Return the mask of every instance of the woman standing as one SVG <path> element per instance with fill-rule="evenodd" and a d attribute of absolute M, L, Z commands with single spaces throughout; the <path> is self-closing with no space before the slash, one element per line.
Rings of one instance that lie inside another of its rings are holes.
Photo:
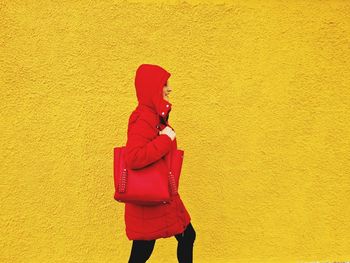
<path fill-rule="evenodd" d="M 172 105 L 169 101 L 169 94 L 172 90 L 168 85 L 168 80 L 171 74 L 161 67 L 157 65 L 147 64 L 142 64 L 137 68 L 135 79 L 135 85 L 138 104 L 136 108 L 131 114 L 129 118 L 126 148 L 126 167 L 130 169 L 135 169 L 144 167 L 158 160 L 167 154 L 171 149 L 177 149 L 176 135 L 175 132 L 169 124 L 168 120 Z M 177 253 L 177 258 L 180 263 L 191 263 L 193 255 L 193 246 L 196 235 L 196 233 L 190 221 L 191 218 L 183 203 L 179 194 L 176 194 L 169 203 L 162 204 L 155 206 L 145 206 L 128 203 L 125 203 L 125 209 L 124 214 L 126 234 L 129 240 L 133 240 L 129 261 L 129 263 L 142 263 L 147 261 L 151 255 L 155 244 L 156 239 L 174 236 L 178 240 Z"/>

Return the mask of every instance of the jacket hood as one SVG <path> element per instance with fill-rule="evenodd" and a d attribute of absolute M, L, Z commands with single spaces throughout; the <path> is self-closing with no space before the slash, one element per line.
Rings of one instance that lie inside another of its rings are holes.
<path fill-rule="evenodd" d="M 146 106 L 154 112 L 163 117 L 166 117 L 171 109 L 172 104 L 163 98 L 163 88 L 165 84 L 171 75 L 170 73 L 163 68 L 157 65 L 149 64 L 141 64 L 137 69 L 135 77 L 135 85 L 136 93 L 138 101 L 138 107 Z"/>

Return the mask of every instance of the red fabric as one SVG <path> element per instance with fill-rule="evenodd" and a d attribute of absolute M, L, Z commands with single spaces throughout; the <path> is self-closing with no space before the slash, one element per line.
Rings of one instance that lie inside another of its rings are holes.
<path fill-rule="evenodd" d="M 177 149 L 177 144 L 176 137 L 173 142 L 167 134 L 158 135 L 159 130 L 161 130 L 167 125 L 171 127 L 168 121 L 169 112 L 171 111 L 171 103 L 163 99 L 163 89 L 164 85 L 171 74 L 161 67 L 156 65 L 146 64 L 141 64 L 136 72 L 135 81 L 135 85 L 138 102 L 136 109 L 132 112 L 129 118 L 125 160 L 127 168 L 134 169 L 143 167 L 163 157 L 172 149 Z M 144 206 L 127 203 L 125 203 L 124 217 L 126 234 L 129 240 L 147 240 L 170 237 L 183 232 L 189 223 L 191 218 L 181 199 L 180 194 L 176 194 L 169 203 L 152 206 Z M 160 118 L 163 118 L 164 124 L 160 123 Z"/>

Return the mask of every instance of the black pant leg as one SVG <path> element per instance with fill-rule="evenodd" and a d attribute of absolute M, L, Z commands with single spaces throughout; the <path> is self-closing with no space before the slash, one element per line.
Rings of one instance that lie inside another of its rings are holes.
<path fill-rule="evenodd" d="M 130 256 L 128 263 L 145 263 L 150 257 L 154 248 L 155 242 L 157 240 L 133 240 Z"/>
<path fill-rule="evenodd" d="M 194 242 L 196 238 L 196 232 L 193 227 L 193 226 L 190 221 L 184 232 L 176 235 L 175 236 L 178 242 L 177 253 L 178 262 L 181 263 L 192 263 L 193 261 L 193 248 Z"/>

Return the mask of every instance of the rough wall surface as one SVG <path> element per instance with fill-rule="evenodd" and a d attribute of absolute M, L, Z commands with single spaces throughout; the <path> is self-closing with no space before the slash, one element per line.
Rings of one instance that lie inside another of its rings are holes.
<path fill-rule="evenodd" d="M 173 91 L 170 97 L 173 107 L 169 121 L 176 130 L 179 148 L 186 150 L 180 191 L 197 233 L 194 251 L 195 262 L 294 262 L 350 260 L 349 234 L 350 230 L 350 121 L 350 1 L 279 1 L 144 1 L 1 1 L 0 5 L 1 169 L 1 262 L 22 263 L 36 262 L 127 262 L 131 245 L 124 234 L 123 205 L 113 200 L 112 155 L 114 147 L 125 143 L 128 116 L 137 104 L 133 81 L 135 70 L 140 63 L 160 64 L 172 73 L 170 81 Z M 176 238 L 157 240 L 150 262 L 176 263 Z"/>

